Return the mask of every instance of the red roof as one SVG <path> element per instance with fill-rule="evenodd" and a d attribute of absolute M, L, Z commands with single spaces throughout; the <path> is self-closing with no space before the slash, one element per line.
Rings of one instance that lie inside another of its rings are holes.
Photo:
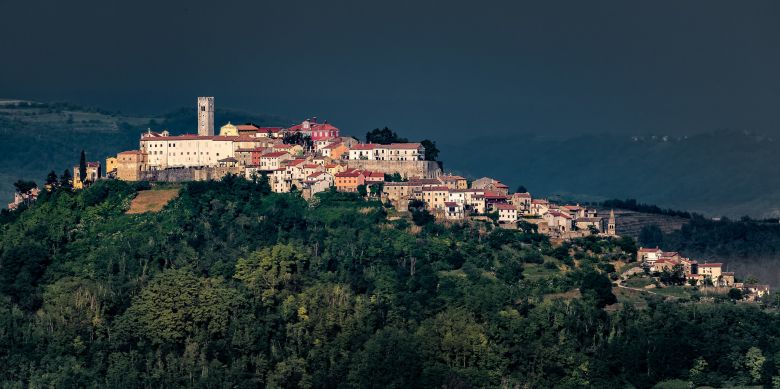
<path fill-rule="evenodd" d="M 662 251 L 660 249 L 656 247 L 657 248 L 644 248 L 640 247 L 639 252 L 658 252 Z"/>
<path fill-rule="evenodd" d="M 124 151 L 117 154 L 119 155 L 128 154 L 146 154 L 145 152 L 138 150 L 132 150 L 128 151 Z"/>
<path fill-rule="evenodd" d="M 500 210 L 512 210 L 516 211 L 516 209 L 513 205 L 507 204 L 495 204 L 495 207 Z"/>
<path fill-rule="evenodd" d="M 449 191 L 449 188 L 445 186 L 432 186 L 430 187 L 426 187 L 421 190 L 425 191 Z"/>
<path fill-rule="evenodd" d="M 457 207 L 458 205 L 458 203 L 454 202 L 444 202 L 445 206 L 450 207 Z"/>
<path fill-rule="evenodd" d="M 709 263 L 705 264 L 700 264 L 699 267 L 714 267 L 712 268 L 718 267 L 722 267 L 722 263 Z"/>

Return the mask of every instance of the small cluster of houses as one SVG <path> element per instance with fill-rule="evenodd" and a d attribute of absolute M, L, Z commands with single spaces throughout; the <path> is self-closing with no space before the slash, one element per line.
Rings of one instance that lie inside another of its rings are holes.
<path fill-rule="evenodd" d="M 681 256 L 679 252 L 666 252 L 657 247 L 653 248 L 640 247 L 637 253 L 637 261 L 652 273 L 672 272 L 678 269 L 681 270 L 689 284 L 694 285 L 735 288 L 743 290 L 746 294 L 755 298 L 760 298 L 769 293 L 769 285 L 736 283 L 734 272 L 723 271 L 723 263 L 704 263 Z"/>
<path fill-rule="evenodd" d="M 536 225 L 537 231 L 556 237 L 571 238 L 595 234 L 615 236 L 615 217 L 612 211 L 608 218 L 600 217 L 596 210 L 578 205 L 558 205 L 543 199 L 533 199 L 529 192 L 510 193 L 509 188 L 498 180 L 486 176 L 469 183 L 466 178 L 454 175 L 443 175 L 433 179 L 417 179 L 400 182 L 388 182 L 383 185 L 383 200 L 388 201 L 399 209 L 406 209 L 412 201 L 421 202 L 427 210 L 440 217 L 449 220 L 461 220 L 471 217 L 483 217 L 489 214 L 495 214 L 499 223 L 514 226 L 520 220 Z"/>
<path fill-rule="evenodd" d="M 14 198 L 12 202 L 8 203 L 7 209 L 11 211 L 18 209 L 22 205 L 30 204 L 31 202 L 35 201 L 40 193 L 40 188 L 34 187 L 22 193 L 18 191 L 14 193 Z"/>

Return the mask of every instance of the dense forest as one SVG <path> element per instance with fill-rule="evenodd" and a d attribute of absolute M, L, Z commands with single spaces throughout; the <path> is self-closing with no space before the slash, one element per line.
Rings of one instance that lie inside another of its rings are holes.
<path fill-rule="evenodd" d="M 616 265 L 632 260 L 636 247 L 632 240 L 590 238 L 556 246 L 537 233 L 495 228 L 491 223 L 442 225 L 425 218 L 400 218 L 379 202 L 361 200 L 357 195 L 326 192 L 307 202 L 294 194 L 272 194 L 266 181 L 229 177 L 219 182 L 192 182 L 181 187 L 179 196 L 158 213 L 125 214 L 140 187 L 117 181 L 100 181 L 83 191 L 56 190 L 42 195 L 29 209 L 4 214 L 0 222 L 0 376 L 4 387 L 206 387 L 337 388 L 594 387 L 715 386 L 780 384 L 780 322 L 773 306 L 714 301 L 649 299 L 641 306 L 617 302 L 610 279 Z"/>

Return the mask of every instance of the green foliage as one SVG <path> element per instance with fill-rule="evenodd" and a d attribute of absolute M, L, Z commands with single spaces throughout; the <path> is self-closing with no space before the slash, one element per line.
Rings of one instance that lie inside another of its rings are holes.
<path fill-rule="evenodd" d="M 638 241 L 641 246 L 646 247 L 659 247 L 663 244 L 663 240 L 664 236 L 662 231 L 657 225 L 653 224 L 642 227 L 639 234 Z"/>
<path fill-rule="evenodd" d="M 556 246 L 533 231 L 494 228 L 491 223 L 436 224 L 427 218 L 419 229 L 406 220 L 388 221 L 383 205 L 353 193 L 323 192 L 311 203 L 293 195 L 270 193 L 266 181 L 229 176 L 218 182 L 194 182 L 183 185 L 179 196 L 158 213 L 125 215 L 137 188 L 121 181 L 102 180 L 79 192 L 56 188 L 0 225 L 0 380 L 4 387 L 377 387 L 404 388 L 453 387 L 650 387 L 684 380 L 712 386 L 769 385 L 779 376 L 780 322 L 776 313 L 745 304 L 720 303 L 698 304 L 647 300 L 645 309 L 613 305 L 609 313 L 600 308 L 615 301 L 606 272 L 614 271 L 613 260 L 628 257 L 632 246 L 618 239 L 591 237 Z M 583 297 L 550 298 L 579 289 Z"/>
<path fill-rule="evenodd" d="M 396 133 L 387 127 L 385 127 L 381 130 L 377 128 L 366 133 L 366 143 L 384 144 L 397 143 L 407 143 L 408 139 L 399 137 Z"/>

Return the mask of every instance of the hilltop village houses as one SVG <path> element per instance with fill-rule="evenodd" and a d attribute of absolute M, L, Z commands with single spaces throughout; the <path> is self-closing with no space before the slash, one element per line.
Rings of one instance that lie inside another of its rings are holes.
<path fill-rule="evenodd" d="M 679 252 L 666 252 L 657 247 L 653 248 L 640 247 L 637 253 L 637 260 L 649 273 L 676 272 L 681 272 L 688 284 L 696 286 L 708 286 L 722 288 L 734 288 L 742 290 L 745 295 L 754 300 L 759 299 L 769 293 L 769 285 L 736 282 L 734 272 L 728 272 L 723 270 L 723 263 L 701 263 L 695 260 L 681 256 Z"/>
<path fill-rule="evenodd" d="M 214 97 L 199 97 L 197 101 L 198 133 L 175 135 L 166 130 L 156 131 L 148 130 L 141 134 L 138 149 L 121 152 L 105 161 L 106 176 L 131 181 L 184 181 L 218 179 L 228 174 L 242 175 L 249 179 L 266 176 L 272 191 L 282 193 L 297 191 L 305 198 L 324 191 L 361 192 L 393 205 L 397 210 L 405 211 L 412 205 L 426 209 L 440 221 L 457 221 L 472 218 L 491 218 L 506 228 L 516 228 L 520 222 L 527 223 L 536 231 L 564 239 L 596 234 L 616 236 L 614 213 L 605 218 L 594 210 L 578 205 L 559 205 L 543 199 L 533 199 L 530 193 L 510 193 L 509 187 L 496 179 L 485 177 L 470 182 L 464 177 L 443 173 L 440 162 L 427 160 L 425 146 L 415 142 L 382 144 L 364 143 L 341 133 L 340 128 L 312 117 L 290 127 L 265 127 L 252 124 L 225 124 L 216 133 L 214 125 Z M 101 164 L 91 161 L 88 165 L 88 181 L 94 181 L 93 173 Z"/>

